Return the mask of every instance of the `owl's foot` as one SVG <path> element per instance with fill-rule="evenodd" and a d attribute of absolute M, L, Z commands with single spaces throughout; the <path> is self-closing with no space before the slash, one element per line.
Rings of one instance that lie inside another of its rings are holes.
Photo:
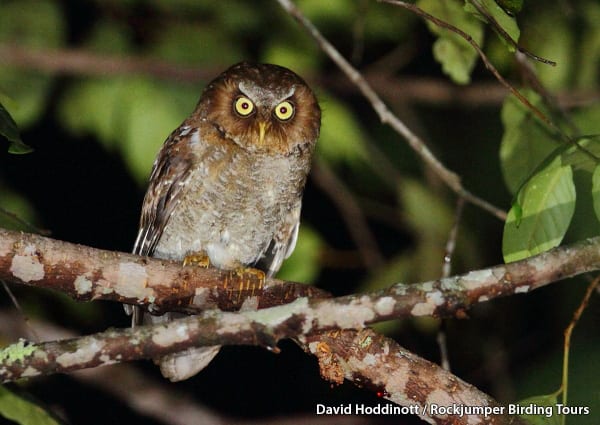
<path fill-rule="evenodd" d="M 183 261 L 183 266 L 195 266 L 204 268 L 208 268 L 210 265 L 210 260 L 207 254 L 203 250 L 198 252 L 193 253 L 186 255 Z"/>
<path fill-rule="evenodd" d="M 229 279 L 226 279 L 224 288 L 229 290 L 229 297 L 233 302 L 233 294 L 237 292 L 237 303 L 241 301 L 242 294 L 244 293 L 248 296 L 254 296 L 256 291 L 260 291 L 263 289 L 266 278 L 265 272 L 256 268 L 244 267 L 238 267 L 231 271 Z"/>

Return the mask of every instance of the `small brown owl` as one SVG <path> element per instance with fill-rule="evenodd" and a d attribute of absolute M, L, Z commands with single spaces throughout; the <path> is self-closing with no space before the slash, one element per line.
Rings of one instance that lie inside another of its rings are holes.
<path fill-rule="evenodd" d="M 166 140 L 154 164 L 143 206 L 139 231 L 133 253 L 167 259 L 182 260 L 191 255 L 206 256 L 212 265 L 225 270 L 243 267 L 257 267 L 270 276 L 278 271 L 283 261 L 294 249 L 298 233 L 302 196 L 320 126 L 320 109 L 312 91 L 300 77 L 288 69 L 276 65 L 243 63 L 230 67 L 207 86 L 192 114 Z M 174 381 L 188 378 L 204 368 L 218 352 L 219 346 L 193 349 L 163 357 L 159 361 L 163 375 Z M 168 314 L 158 317 L 144 314 L 150 322 L 169 320 L 174 316 Z M 134 313 L 134 323 L 140 318 L 139 310 Z"/>

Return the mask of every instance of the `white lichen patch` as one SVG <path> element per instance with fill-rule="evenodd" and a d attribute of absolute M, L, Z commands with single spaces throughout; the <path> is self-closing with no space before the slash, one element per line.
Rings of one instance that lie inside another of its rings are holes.
<path fill-rule="evenodd" d="M 345 329 L 359 329 L 364 327 L 366 322 L 373 320 L 375 316 L 373 303 L 369 296 L 362 296 L 359 300 L 354 300 L 348 305 L 333 303 L 325 301 L 316 308 L 313 317 L 307 317 L 304 328 L 305 332 L 309 331 L 312 325 L 313 319 L 317 319 L 321 326 L 333 326 Z"/>
<path fill-rule="evenodd" d="M 427 282 L 423 282 L 425 283 L 421 284 L 421 288 L 420 289 L 426 292 L 432 291 L 433 289 L 433 282 L 429 281 Z"/>
<path fill-rule="evenodd" d="M 241 312 L 244 316 L 253 321 L 269 326 L 276 326 L 288 319 L 295 314 L 306 314 L 308 307 L 308 300 L 306 297 L 302 297 L 288 304 L 283 305 L 261 310 Z"/>
<path fill-rule="evenodd" d="M 86 294 L 90 292 L 92 288 L 92 281 L 87 278 L 86 276 L 82 275 L 80 275 L 75 279 L 74 284 L 75 289 L 78 295 L 82 295 Z"/>
<path fill-rule="evenodd" d="M 418 303 L 412 308 L 411 313 L 414 316 L 428 316 L 433 314 L 438 306 L 442 305 L 445 301 L 443 295 L 440 291 L 434 291 L 426 294 L 426 302 Z"/>
<path fill-rule="evenodd" d="M 490 278 L 495 281 L 492 270 L 488 269 L 482 269 L 484 270 L 471 271 L 461 278 L 461 283 L 464 288 L 468 290 L 475 289 L 484 285 L 486 281 L 490 280 Z"/>
<path fill-rule="evenodd" d="M 192 304 L 197 305 L 204 305 L 207 301 L 208 300 L 211 293 L 211 290 L 208 288 L 196 288 L 195 291 L 194 297 L 192 301 Z"/>
<path fill-rule="evenodd" d="M 134 262 L 124 262 L 119 265 L 119 267 L 116 277 L 110 274 L 103 277 L 108 281 L 114 282 L 113 286 L 108 283 L 107 288 L 126 298 L 148 299 L 156 296 L 153 289 L 147 286 L 148 280 L 147 272 L 145 267 Z"/>
<path fill-rule="evenodd" d="M 410 370 L 409 372 L 408 362 L 396 362 L 397 368 L 386 377 L 386 387 L 388 391 L 393 395 L 400 396 L 406 394 L 406 386 L 408 382 L 411 375 Z M 405 404 L 406 399 L 402 398 L 391 399 L 394 401 L 399 402 Z"/>
<path fill-rule="evenodd" d="M 484 302 L 489 300 L 489 297 L 487 295 L 483 295 L 478 298 L 478 302 Z"/>
<path fill-rule="evenodd" d="M 43 265 L 39 260 L 35 253 L 36 249 L 34 245 L 27 245 L 23 251 L 23 255 L 15 255 L 13 258 L 10 269 L 11 273 L 17 278 L 26 283 L 43 279 L 45 275 Z"/>
<path fill-rule="evenodd" d="M 517 294 L 522 293 L 526 293 L 529 291 L 530 287 L 531 286 L 525 285 L 524 286 L 520 286 L 516 288 L 515 287 L 514 293 Z"/>
<path fill-rule="evenodd" d="M 250 321 L 246 315 L 242 314 L 238 314 L 232 313 L 223 315 L 221 319 L 221 326 L 217 330 L 217 334 L 224 334 L 235 333 L 251 329 Z"/>
<path fill-rule="evenodd" d="M 259 298 L 256 296 L 252 296 L 245 299 L 240 308 L 240 311 L 253 311 L 258 309 L 259 303 Z"/>
<path fill-rule="evenodd" d="M 376 366 L 378 361 L 378 359 L 376 355 L 369 353 L 365 355 L 363 359 L 363 363 L 368 366 Z"/>
<path fill-rule="evenodd" d="M 166 325 L 155 330 L 151 340 L 156 344 L 163 347 L 171 345 L 179 342 L 183 342 L 189 339 L 189 334 L 185 325 L 179 324 L 166 324 Z"/>
<path fill-rule="evenodd" d="M 68 367 L 74 365 L 83 364 L 92 361 L 96 355 L 100 353 L 105 344 L 104 342 L 94 338 L 90 338 L 89 342 L 83 343 L 76 351 L 64 353 L 56 358 L 56 362 L 63 367 Z"/>
<path fill-rule="evenodd" d="M 37 376 L 41 374 L 41 372 L 37 369 L 31 366 L 29 366 L 22 372 L 21 377 L 24 377 L 22 378 Z"/>
<path fill-rule="evenodd" d="M 392 313 L 394 309 L 395 304 L 395 300 L 391 297 L 387 296 L 389 297 L 384 297 L 377 301 L 375 305 L 375 310 L 378 314 L 383 315 L 388 315 Z"/>

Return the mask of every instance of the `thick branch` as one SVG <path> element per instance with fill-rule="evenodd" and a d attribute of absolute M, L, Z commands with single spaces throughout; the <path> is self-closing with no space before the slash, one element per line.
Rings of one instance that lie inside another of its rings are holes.
<path fill-rule="evenodd" d="M 524 293 L 561 279 L 600 269 L 600 236 L 570 246 L 558 248 L 528 259 L 433 281 L 410 284 L 396 283 L 385 289 L 363 294 L 356 294 L 325 300 L 314 299 L 328 296 L 325 292 L 305 285 L 268 278 L 263 287 L 250 279 L 233 273 L 210 268 L 182 267 L 179 263 L 92 248 L 51 239 L 47 237 L 0 229 L 0 279 L 10 282 L 55 289 L 81 301 L 102 299 L 146 306 L 149 310 L 195 312 L 216 308 L 223 310 L 236 310 L 248 298 L 258 295 L 258 307 L 262 308 L 286 303 L 304 296 L 309 314 L 322 322 L 310 325 L 306 332 L 334 328 L 360 328 L 367 324 L 390 319 L 409 316 L 438 316 L 463 315 L 465 310 L 474 304 L 502 296 Z M 322 313 L 327 313 L 327 321 L 323 322 Z"/>
<path fill-rule="evenodd" d="M 443 424 L 522 424 L 521 419 L 508 415 L 507 408 L 486 394 L 437 365 L 426 360 L 406 350 L 391 339 L 378 334 L 369 328 L 358 331 L 346 330 L 310 335 L 301 339 L 309 351 L 318 358 L 322 377 L 333 382 L 341 383 L 344 378 L 359 385 L 372 389 L 382 396 L 405 408 L 402 413 L 413 413 L 430 423 Z M 462 415 L 457 411 L 449 415 L 435 409 L 438 406 L 463 408 Z M 473 407 L 480 408 L 482 412 L 474 411 Z"/>
<path fill-rule="evenodd" d="M 157 357 L 194 346 L 230 344 L 262 345 L 273 348 L 279 339 L 304 333 L 314 320 L 327 321 L 328 311 L 322 311 L 311 319 L 306 300 L 297 300 L 289 305 L 263 310 L 232 313 L 214 311 L 167 323 L 122 330 L 112 330 L 81 338 L 35 344 L 18 343 L 0 352 L 0 381 L 6 382 L 25 377 L 58 372 L 65 372 L 143 358 Z M 483 406 L 491 409 L 500 407 L 493 399 L 439 367 L 405 350 L 392 341 L 369 330 L 358 331 L 336 331 L 327 334 L 312 333 L 301 341 L 318 358 L 323 377 L 338 384 L 345 378 L 361 385 L 377 389 L 385 397 L 403 406 L 415 406 L 408 413 L 414 413 L 431 422 L 442 424 L 484 423 L 507 424 L 513 420 L 501 410 L 490 410 L 482 413 L 463 416 L 431 411 L 432 406 Z M 492 412 L 502 414 L 488 418 Z"/>
<path fill-rule="evenodd" d="M 269 278 L 264 285 L 253 275 L 241 275 L 212 268 L 182 267 L 181 263 L 98 249 L 60 241 L 36 235 L 0 229 L 0 279 L 11 282 L 58 290 L 79 301 L 87 301 L 101 299 L 145 306 L 152 312 L 175 310 L 190 313 L 217 308 L 223 310 L 236 310 L 248 297 L 257 296 L 260 308 L 289 302 L 299 297 L 324 297 L 326 293 L 308 285 L 284 282 Z"/>

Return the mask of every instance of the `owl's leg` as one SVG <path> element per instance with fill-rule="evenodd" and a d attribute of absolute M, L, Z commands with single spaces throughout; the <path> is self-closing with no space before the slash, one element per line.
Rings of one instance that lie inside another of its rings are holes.
<path fill-rule="evenodd" d="M 183 261 L 183 266 L 195 266 L 205 268 L 209 267 L 211 263 L 209 257 L 205 251 L 194 252 L 186 255 Z"/>

